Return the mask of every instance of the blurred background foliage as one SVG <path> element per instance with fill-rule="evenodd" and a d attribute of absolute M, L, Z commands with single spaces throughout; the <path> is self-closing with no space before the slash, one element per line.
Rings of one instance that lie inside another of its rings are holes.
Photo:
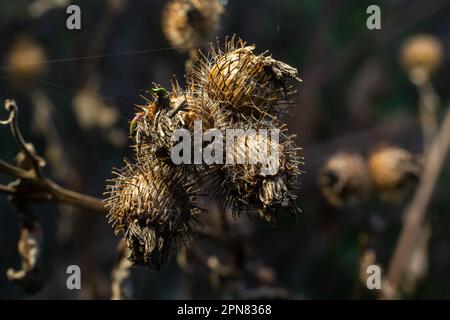
<path fill-rule="evenodd" d="M 378 230 L 375 240 L 378 261 L 386 268 L 398 237 L 402 222 L 401 212 L 411 195 L 398 204 L 384 204 L 375 199 L 360 207 L 337 209 L 327 204 L 316 184 L 319 168 L 330 155 L 339 150 L 366 152 L 382 142 L 397 144 L 414 152 L 422 151 L 422 137 L 418 115 L 418 93 L 399 62 L 400 45 L 407 37 L 421 33 L 432 34 L 442 42 L 445 53 L 444 62 L 431 78 L 444 105 L 437 111 L 442 114 L 449 100 L 450 5 L 449 1 L 403 0 L 366 1 L 333 0 L 327 1 L 304 0 L 228 0 L 218 36 L 223 40 L 225 36 L 236 34 L 248 42 L 256 44 L 259 52 L 270 50 L 273 57 L 298 68 L 303 80 L 289 119 L 291 130 L 298 134 L 306 164 L 299 204 L 303 214 L 296 220 L 285 214 L 275 227 L 255 220 L 250 237 L 256 255 L 276 271 L 276 284 L 287 289 L 297 298 L 375 298 L 374 293 L 357 291 L 359 239 L 369 220 L 375 217 Z M 101 197 L 112 167 L 121 166 L 123 157 L 131 155 L 127 138 L 129 122 L 135 110 L 134 105 L 143 101 L 140 97 L 155 82 L 167 87 L 173 74 L 182 82 L 187 56 L 172 49 L 162 33 L 160 17 L 165 0 L 89 0 L 80 1 L 60 0 L 2 0 L 0 6 L 0 100 L 15 98 L 20 108 L 20 120 L 25 136 L 48 161 L 47 173 L 62 184 L 91 195 Z M 43 225 L 45 237 L 44 254 L 47 281 L 43 290 L 31 297 L 6 279 L 6 268 L 20 265 L 16 249 L 18 219 L 2 194 L 0 198 L 0 298 L 109 298 L 109 273 L 114 263 L 117 239 L 104 217 L 75 208 L 54 204 L 40 204 L 33 207 Z M 447 161 L 429 208 L 432 233 L 429 245 L 429 272 L 407 298 L 450 298 L 450 196 L 450 165 Z M 175 258 L 165 270 L 156 273 L 138 266 L 132 273 L 133 298 L 217 298 L 221 295 L 210 287 L 207 274 L 186 275 L 179 270 Z M 40 70 L 22 70 L 20 75 L 13 75 L 8 60 L 19 38 L 35 42 L 44 52 L 36 57 Z M 79 264 L 82 270 L 82 291 L 66 290 L 66 265 Z M 72 2 L 82 9 L 82 30 L 69 31 L 66 27 L 66 7 Z M 0 155 L 11 162 L 18 150 L 5 127 L 0 127 Z M 377 3 L 382 9 L 382 29 L 371 31 L 366 28 L 366 7 Z M 0 184 L 9 181 L 2 174 Z M 3 109 L 0 114 L 3 119 L 6 114 Z"/>

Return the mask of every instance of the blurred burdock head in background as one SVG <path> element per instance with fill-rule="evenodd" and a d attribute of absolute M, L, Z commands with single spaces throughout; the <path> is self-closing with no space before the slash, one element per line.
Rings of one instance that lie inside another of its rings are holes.
<path fill-rule="evenodd" d="M 401 51 L 401 62 L 408 72 L 410 78 L 413 83 L 418 84 L 422 83 L 427 80 L 432 72 L 442 63 L 443 55 L 443 47 L 439 39 L 430 35 L 417 35 L 408 39 L 403 43 Z"/>
<path fill-rule="evenodd" d="M 371 178 L 374 188 L 379 194 L 382 201 L 393 202 L 401 200 L 420 175 L 422 170 L 421 157 L 413 154 L 407 150 L 396 146 L 384 145 L 377 146 L 369 155 L 368 160 L 368 165 Z"/>
<path fill-rule="evenodd" d="M 370 178 L 365 159 L 360 155 L 356 153 L 338 152 L 330 157 L 320 170 L 318 181 L 319 186 L 323 194 L 330 204 L 334 206 L 339 207 L 346 205 L 358 205 L 364 202 L 370 194 L 371 189 Z"/>
<path fill-rule="evenodd" d="M 90 79 L 87 84 L 80 89 L 73 97 L 73 107 L 78 120 L 81 127 L 86 130 L 98 127 L 105 130 L 111 128 L 117 123 L 119 116 L 119 112 L 116 110 L 117 106 L 113 105 L 110 101 L 106 101 L 99 93 L 100 79 Z"/>
<path fill-rule="evenodd" d="M 110 209 L 108 217 L 115 229 L 116 234 L 123 230 L 127 247 L 131 250 L 130 260 L 136 264 L 148 266 L 158 271 L 167 261 L 172 250 L 189 241 L 192 233 L 192 226 L 198 223 L 197 218 L 200 211 L 195 205 L 196 201 L 195 179 L 188 180 L 180 169 L 166 164 L 157 159 L 148 160 L 144 163 L 131 164 L 127 161 L 125 167 L 113 172 L 115 176 L 107 187 L 109 197 L 106 204 Z"/>
<path fill-rule="evenodd" d="M 165 35 L 170 44 L 183 52 L 188 52 L 192 50 L 197 46 L 202 45 L 217 31 L 220 25 L 220 20 L 224 10 L 221 0 L 170 0 L 166 5 L 162 14 L 162 28 Z"/>
<path fill-rule="evenodd" d="M 39 76 L 46 70 L 45 65 L 46 55 L 41 45 L 36 40 L 24 35 L 17 38 L 13 44 L 6 58 L 6 67 L 12 78 L 12 81 L 17 85 L 28 85 L 34 78 Z"/>

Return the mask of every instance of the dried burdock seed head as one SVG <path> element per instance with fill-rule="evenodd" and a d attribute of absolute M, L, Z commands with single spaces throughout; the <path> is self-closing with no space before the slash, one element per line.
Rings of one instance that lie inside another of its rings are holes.
<path fill-rule="evenodd" d="M 173 248 L 190 240 L 193 225 L 197 223 L 197 217 L 200 211 L 195 205 L 197 192 L 193 182 L 188 180 L 180 169 L 166 164 L 157 159 L 151 160 L 147 158 L 145 163 L 132 164 L 127 161 L 124 168 L 114 172 L 115 177 L 109 181 L 106 204 L 109 209 L 108 217 L 115 229 L 116 233 L 123 231 L 128 248 L 132 251 L 130 259 L 133 263 L 148 266 L 157 270 L 165 264 Z"/>
<path fill-rule="evenodd" d="M 177 47 L 182 51 L 189 51 L 209 40 L 209 39 L 218 29 L 220 24 L 220 20 L 224 10 L 223 6 L 220 0 L 170 0 L 167 4 L 162 13 L 162 28 L 166 37 L 173 47 Z"/>
<path fill-rule="evenodd" d="M 221 107 L 232 111 L 238 118 L 240 114 L 275 115 L 282 113 L 287 105 L 291 104 L 290 97 L 294 93 L 293 82 L 299 80 L 297 69 L 274 59 L 266 53 L 258 55 L 254 53 L 255 46 L 250 46 L 240 39 L 236 40 L 234 37 L 225 41 L 225 47 L 222 51 L 219 45 L 215 49 L 212 45 L 207 56 L 203 56 L 197 61 L 188 77 L 188 82 L 195 83 L 200 90 L 205 90 L 213 101 L 221 101 Z"/>
<path fill-rule="evenodd" d="M 13 44 L 11 49 L 7 57 L 6 64 L 9 72 L 13 78 L 13 81 L 18 84 L 26 84 L 31 78 L 36 77 L 43 73 L 45 71 L 44 62 L 47 59 L 44 51 L 40 44 L 34 40 L 25 36 L 21 36 Z"/>
<path fill-rule="evenodd" d="M 177 111 L 177 115 L 181 121 L 181 124 L 185 127 L 192 129 L 195 121 L 201 121 L 203 130 L 206 130 L 214 127 L 214 119 L 212 118 L 211 111 L 218 107 L 219 102 L 212 100 L 205 91 L 199 90 L 196 85 L 192 83 L 184 90 L 181 89 L 177 81 L 172 81 L 172 109 Z"/>
<path fill-rule="evenodd" d="M 210 110 L 213 103 L 206 95 L 194 97 L 192 90 L 183 91 L 176 82 L 173 82 L 171 91 L 167 91 L 159 86 L 151 90 L 153 97 L 149 99 L 144 97 L 147 103 L 137 107 L 141 110 L 136 113 L 134 118 L 130 124 L 130 134 L 135 143 L 136 157 L 140 159 L 143 157 L 156 157 L 170 161 L 170 155 L 173 144 L 172 138 L 175 130 L 180 129 L 186 129 L 193 132 L 195 120 L 201 121 L 203 130 L 206 130 L 212 127 L 210 120 Z"/>
<path fill-rule="evenodd" d="M 182 127 L 182 119 L 178 113 L 182 110 L 185 104 L 185 99 L 174 94 L 159 86 L 155 86 L 151 91 L 151 98 L 143 97 L 147 104 L 137 106 L 141 110 L 136 113 L 134 118 L 130 123 L 130 136 L 134 139 L 136 152 L 136 156 L 139 158 L 143 155 L 168 159 L 170 155 L 169 150 L 172 143 L 171 140 L 173 131 L 177 128 Z"/>
<path fill-rule="evenodd" d="M 212 186 L 211 190 L 215 190 L 216 196 L 223 204 L 226 210 L 230 210 L 233 215 L 245 213 L 250 214 L 255 212 L 261 217 L 268 221 L 275 221 L 277 217 L 276 209 L 287 208 L 293 215 L 299 212 L 296 203 L 299 186 L 300 167 L 302 163 L 302 159 L 299 154 L 300 148 L 296 147 L 294 140 L 295 136 L 286 134 L 286 127 L 280 126 L 280 131 L 276 140 L 269 129 L 265 134 L 261 127 L 252 134 L 247 130 L 243 130 L 244 134 L 236 137 L 233 144 L 227 139 L 226 144 L 226 164 L 218 170 L 211 173 Z M 233 154 L 233 160 L 229 156 Z"/>
<path fill-rule="evenodd" d="M 339 207 L 346 205 L 357 205 L 364 201 L 369 195 L 371 187 L 370 182 L 370 178 L 365 160 L 361 155 L 353 153 L 339 152 L 329 158 L 320 170 L 318 182 L 320 188 L 323 194 L 330 204 Z"/>
<path fill-rule="evenodd" d="M 378 191 L 382 200 L 389 201 L 396 201 L 400 200 L 414 182 L 420 176 L 422 169 L 421 158 L 406 150 L 395 146 L 383 145 L 376 148 L 370 153 L 368 161 L 370 174 L 374 188 Z"/>
<path fill-rule="evenodd" d="M 421 82 L 427 79 L 430 73 L 436 69 L 441 64 L 443 56 L 443 48 L 441 42 L 433 36 L 427 35 L 417 35 L 406 40 L 403 45 L 401 51 L 401 59 L 402 63 L 407 70 L 413 82 Z"/>

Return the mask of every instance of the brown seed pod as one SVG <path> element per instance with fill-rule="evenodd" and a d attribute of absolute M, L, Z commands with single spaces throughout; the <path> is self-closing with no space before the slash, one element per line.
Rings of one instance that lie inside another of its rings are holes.
<path fill-rule="evenodd" d="M 248 46 L 243 40 L 233 38 L 225 40 L 225 47 L 223 51 L 218 44 L 217 49 L 212 46 L 207 56 L 203 56 L 195 63 L 188 78 L 188 82 L 194 83 L 197 90 L 205 91 L 212 100 L 220 102 L 220 109 L 231 110 L 234 118 L 238 118 L 242 114 L 253 114 L 259 118 L 263 115 L 278 115 L 283 113 L 285 108 L 292 103 L 289 98 L 296 92 L 293 87 L 293 81 L 299 81 L 297 69 L 274 59 L 266 53 L 258 55 L 254 53 L 255 46 Z"/>
<path fill-rule="evenodd" d="M 443 56 L 443 50 L 441 42 L 433 36 L 427 35 L 417 35 L 406 40 L 402 46 L 401 59 L 403 64 L 407 70 L 411 70 L 415 68 L 421 68 L 429 72 L 432 71 L 441 64 Z"/>
<path fill-rule="evenodd" d="M 187 52 L 202 44 L 210 38 L 218 29 L 220 24 L 220 20 L 224 10 L 223 6 L 220 0 L 170 0 L 167 4 L 162 13 L 162 28 L 166 37 L 172 46 L 179 48 L 180 51 Z"/>
<path fill-rule="evenodd" d="M 152 160 L 146 159 L 145 163 L 130 164 L 127 160 L 125 167 L 112 173 L 116 176 L 109 181 L 106 204 L 110 211 L 108 215 L 110 221 L 114 227 L 116 233 L 123 231 L 127 246 L 132 252 L 129 258 L 134 264 L 145 265 L 158 270 L 167 262 L 169 255 L 175 247 L 190 240 L 193 225 L 198 223 L 197 217 L 200 211 L 195 205 L 197 191 L 193 182 L 188 180 L 179 168 L 165 164 L 157 159 Z"/>
<path fill-rule="evenodd" d="M 357 205 L 364 201 L 368 196 L 371 188 L 369 175 L 366 163 L 363 157 L 354 153 L 338 152 L 329 158 L 320 170 L 318 181 L 319 186 L 323 194 L 330 204 L 341 208 L 344 204 L 353 205 Z"/>
<path fill-rule="evenodd" d="M 412 183 L 417 180 L 421 173 L 422 169 L 420 158 L 408 151 L 399 147 L 386 145 L 383 145 L 376 148 L 369 154 L 368 163 L 369 170 L 373 185 L 378 192 L 382 200 L 389 201 L 396 201 L 400 200 L 410 187 Z"/>
<path fill-rule="evenodd" d="M 296 147 L 294 140 L 295 136 L 287 134 L 286 126 L 280 126 L 279 141 L 274 140 L 270 131 L 266 127 L 267 133 L 263 131 L 264 127 L 257 128 L 252 134 L 248 129 L 256 127 L 248 124 L 245 128 L 241 124 L 234 128 L 244 128 L 241 135 L 237 136 L 234 140 L 234 145 L 227 137 L 224 143 L 226 152 L 224 161 L 225 165 L 210 173 L 211 183 L 216 196 L 222 203 L 225 210 L 230 210 L 233 215 L 245 213 L 249 214 L 255 212 L 261 217 L 269 221 L 276 220 L 276 208 L 286 208 L 293 214 L 300 212 L 296 205 L 296 200 L 299 187 L 299 176 L 301 172 L 299 168 L 302 163 L 302 159 L 299 154 L 300 148 Z"/>
<path fill-rule="evenodd" d="M 211 99 L 206 92 L 197 90 L 194 84 L 191 83 L 185 90 L 182 90 L 176 80 L 172 82 L 171 98 L 174 102 L 172 108 L 175 109 L 181 102 L 183 107 L 178 108 L 177 115 L 180 119 L 183 126 L 193 129 L 194 121 L 201 121 L 203 130 L 206 130 L 214 127 L 214 119 L 212 118 L 211 111 L 215 109 L 220 103 Z"/>

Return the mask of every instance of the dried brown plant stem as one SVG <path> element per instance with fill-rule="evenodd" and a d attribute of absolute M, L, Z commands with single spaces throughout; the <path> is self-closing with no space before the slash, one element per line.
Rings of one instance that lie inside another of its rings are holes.
<path fill-rule="evenodd" d="M 2 171 L 7 174 L 18 178 L 25 179 L 29 178 L 33 175 L 27 172 L 12 165 L 0 159 L 0 171 Z"/>
<path fill-rule="evenodd" d="M 439 127 L 437 118 L 436 114 L 438 105 L 438 97 L 428 76 L 426 80 L 417 84 L 417 88 L 419 92 L 420 97 L 420 101 L 419 108 L 421 125 L 422 125 L 424 144 L 424 152 L 426 153 L 431 145 L 438 131 Z"/>
<path fill-rule="evenodd" d="M 0 159 L 0 171 L 18 179 L 14 182 L 6 186 L 0 186 L 0 192 L 9 194 L 23 201 L 57 201 L 71 204 L 82 207 L 89 210 L 105 213 L 107 212 L 103 204 L 100 199 L 86 195 L 64 188 L 43 174 L 42 168 L 44 165 L 42 159 L 35 154 L 28 148 L 20 130 L 18 122 L 18 114 L 19 110 L 14 100 L 5 100 L 5 109 L 9 112 L 9 116 L 7 120 L 0 123 L 4 125 L 9 125 L 13 136 L 20 148 L 32 165 L 32 169 L 27 171 L 16 166 L 10 164 Z"/>
<path fill-rule="evenodd" d="M 21 268 L 17 270 L 9 268 L 6 274 L 9 280 L 16 283 L 29 293 L 34 293 L 40 290 L 44 284 L 44 277 L 42 259 L 42 245 L 43 239 L 42 228 L 38 220 L 26 202 L 21 202 L 18 197 L 18 193 L 13 193 L 8 198 L 10 204 L 18 214 L 20 221 L 19 240 L 17 246 L 18 251 L 21 261 Z M 26 170 L 34 165 L 29 161 L 24 161 L 26 156 L 22 150 L 16 158 L 16 164 L 18 168 Z M 14 114 L 11 111 L 10 119 L 12 124 Z M 29 143 L 30 152 L 34 150 Z M 39 157 L 35 160 L 41 160 Z"/>
<path fill-rule="evenodd" d="M 450 147 L 450 108 L 448 108 L 440 130 L 430 147 L 425 157 L 424 170 L 418 186 L 415 192 L 413 199 L 404 212 L 404 224 L 389 267 L 386 282 L 385 280 L 381 294 L 381 298 L 388 299 L 396 298 L 398 292 L 398 288 L 404 271 L 423 225 L 426 215 L 426 211 L 429 203 L 441 170 Z"/>
<path fill-rule="evenodd" d="M 127 258 L 130 254 L 129 250 L 126 246 L 123 240 L 119 242 L 117 249 L 117 258 L 115 264 L 111 273 L 111 300 L 121 300 L 129 298 L 131 294 L 126 286 L 126 283 L 131 273 L 131 270 L 133 266 L 132 262 Z"/>
<path fill-rule="evenodd" d="M 421 124 L 423 139 L 423 154 L 427 154 L 433 141 L 435 138 L 439 130 L 439 124 L 437 116 L 437 113 L 439 105 L 439 97 L 436 92 L 431 81 L 429 72 L 419 71 L 419 76 L 422 72 L 422 77 L 418 76 L 414 77 L 411 71 L 410 74 L 410 78 L 415 84 L 419 93 L 419 119 Z M 427 267 L 423 266 L 424 274 L 413 276 L 414 272 L 410 270 L 415 262 L 411 261 L 419 251 L 425 261 L 429 258 L 427 254 L 431 232 L 431 223 L 426 223 L 425 218 L 418 232 L 417 240 L 412 251 L 409 264 L 405 271 L 405 279 L 402 283 L 402 287 L 406 290 L 409 282 L 411 282 L 411 289 L 413 289 L 416 282 L 425 275 Z M 408 277 L 416 280 L 407 280 Z"/>
<path fill-rule="evenodd" d="M 70 190 L 60 186 L 54 182 L 45 177 L 44 182 L 47 189 L 55 200 L 71 204 L 102 213 L 107 213 L 101 200 L 97 198 Z"/>

